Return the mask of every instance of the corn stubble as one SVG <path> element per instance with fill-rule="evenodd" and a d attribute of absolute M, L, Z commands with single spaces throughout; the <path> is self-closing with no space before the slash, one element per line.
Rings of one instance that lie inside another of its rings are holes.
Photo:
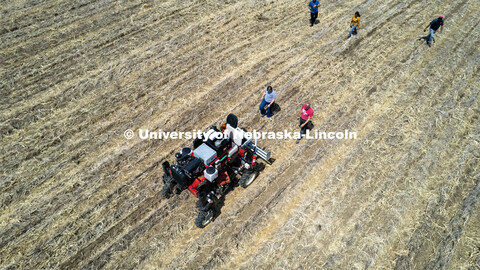
<path fill-rule="evenodd" d="M 0 22 L 0 158 L 1 162 L 0 201 L 0 267 L 7 269 L 71 269 L 82 268 L 195 269 L 201 267 L 209 269 L 368 269 L 477 269 L 480 265 L 480 226 L 479 69 L 479 1 L 383 1 L 324 2 L 320 8 L 319 23 L 310 29 L 306 4 L 295 1 L 74 1 L 8 1 L 2 3 Z M 187 131 L 221 123 L 230 111 L 238 115 L 242 127 L 264 131 L 298 130 L 297 113 L 305 100 L 313 103 L 315 129 L 329 131 L 356 130 L 358 140 L 261 141 L 276 159 L 248 189 L 237 188 L 228 194 L 220 216 L 203 230 L 195 228 L 195 198 L 186 192 L 169 200 L 160 199 L 162 163 L 190 141 L 126 140 L 122 133 L 127 129 Z M 257 114 L 262 89 L 270 83 L 277 91 L 282 110 L 269 123 Z M 446 14 L 445 29 L 431 49 L 418 40 L 425 25 L 440 13 Z M 357 8 L 363 14 L 359 34 L 346 41 L 349 20 Z"/>

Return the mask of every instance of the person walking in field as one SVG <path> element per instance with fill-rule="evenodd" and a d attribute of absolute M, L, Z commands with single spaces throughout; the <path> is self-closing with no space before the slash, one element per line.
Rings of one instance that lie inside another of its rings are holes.
<path fill-rule="evenodd" d="M 300 112 L 300 116 L 298 117 L 299 121 L 299 126 L 301 129 L 300 133 L 301 137 L 296 141 L 297 145 L 301 139 L 305 136 L 307 128 L 309 131 L 313 125 L 311 121 L 311 119 L 313 116 L 313 110 L 310 106 L 310 102 L 306 102 L 308 103 L 303 104 Z"/>
<path fill-rule="evenodd" d="M 359 28 L 360 20 L 360 13 L 357 11 L 356 11 L 352 18 L 350 25 L 350 31 L 348 36 L 347 39 L 351 37 L 352 34 L 356 35 Z"/>
<path fill-rule="evenodd" d="M 312 28 L 318 16 L 318 8 L 320 4 L 318 0 L 312 0 L 309 4 L 310 14 L 311 16 L 310 21 L 311 25 L 310 25 Z"/>
<path fill-rule="evenodd" d="M 436 31 L 440 28 L 440 33 L 444 32 L 443 31 L 444 19 L 444 15 L 440 15 L 439 17 L 428 24 L 424 30 L 424 33 L 429 27 L 430 29 L 430 33 L 426 40 L 429 47 L 431 47 L 433 40 L 434 35 Z"/>
<path fill-rule="evenodd" d="M 262 101 L 259 107 L 260 111 L 262 117 L 266 115 L 268 119 L 271 119 L 272 115 L 272 107 L 274 104 L 277 97 L 276 93 L 271 86 L 267 86 L 267 88 L 263 90 Z"/>

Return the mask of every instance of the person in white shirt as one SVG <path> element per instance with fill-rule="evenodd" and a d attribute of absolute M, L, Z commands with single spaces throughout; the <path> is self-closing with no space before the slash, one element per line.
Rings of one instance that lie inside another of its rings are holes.
<path fill-rule="evenodd" d="M 260 111 L 262 117 L 266 115 L 269 120 L 272 116 L 272 107 L 277 97 L 276 93 L 271 86 L 267 86 L 267 88 L 263 90 L 262 101 L 259 107 Z"/>

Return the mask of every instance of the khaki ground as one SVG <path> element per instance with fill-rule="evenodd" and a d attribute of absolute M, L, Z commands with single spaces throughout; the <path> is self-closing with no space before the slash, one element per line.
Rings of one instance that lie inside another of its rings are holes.
<path fill-rule="evenodd" d="M 309 28 L 307 2 L 285 0 L 263 1 L 190 1 L 93 1 L 24 1 L 4 0 L 0 8 L 0 267 L 8 269 L 74 269 L 79 268 L 198 269 L 478 269 L 480 265 L 480 127 L 479 123 L 480 1 L 434 1 L 322 1 L 317 25 Z M 302 102 L 313 103 L 315 129 L 329 131 L 356 130 L 357 140 L 304 140 L 297 145 L 293 140 L 262 140 L 261 146 L 271 151 L 275 160 L 248 189 L 237 188 L 228 194 L 218 219 L 204 229 L 195 228 L 195 198 L 186 192 L 167 201 L 160 197 L 162 171 L 160 163 L 166 159 L 173 161 L 174 153 L 191 142 L 184 140 L 126 140 L 122 134 L 127 128 L 174 131 L 187 131 L 221 123 L 230 111 L 238 115 L 242 128 L 263 131 L 298 130 L 296 117 Z M 258 115 L 262 89 L 270 83 L 277 91 L 282 110 L 270 122 Z M 436 34 L 436 43 L 429 49 L 421 39 L 425 25 L 441 13 L 446 14 L 445 32 Z M 358 34 L 347 41 L 349 19 L 357 9 L 362 15 Z"/>

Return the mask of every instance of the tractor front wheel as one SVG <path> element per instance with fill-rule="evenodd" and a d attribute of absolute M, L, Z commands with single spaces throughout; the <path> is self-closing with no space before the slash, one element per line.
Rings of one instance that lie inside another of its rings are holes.
<path fill-rule="evenodd" d="M 239 183 L 242 188 L 246 188 L 255 180 L 258 175 L 258 171 L 254 170 L 252 171 L 248 171 L 244 172 L 240 179 Z"/>
<path fill-rule="evenodd" d="M 207 225 L 213 220 L 214 216 L 214 211 L 212 208 L 211 210 L 205 211 L 200 211 L 198 216 L 195 221 L 195 225 L 199 228 L 203 228 Z"/>

